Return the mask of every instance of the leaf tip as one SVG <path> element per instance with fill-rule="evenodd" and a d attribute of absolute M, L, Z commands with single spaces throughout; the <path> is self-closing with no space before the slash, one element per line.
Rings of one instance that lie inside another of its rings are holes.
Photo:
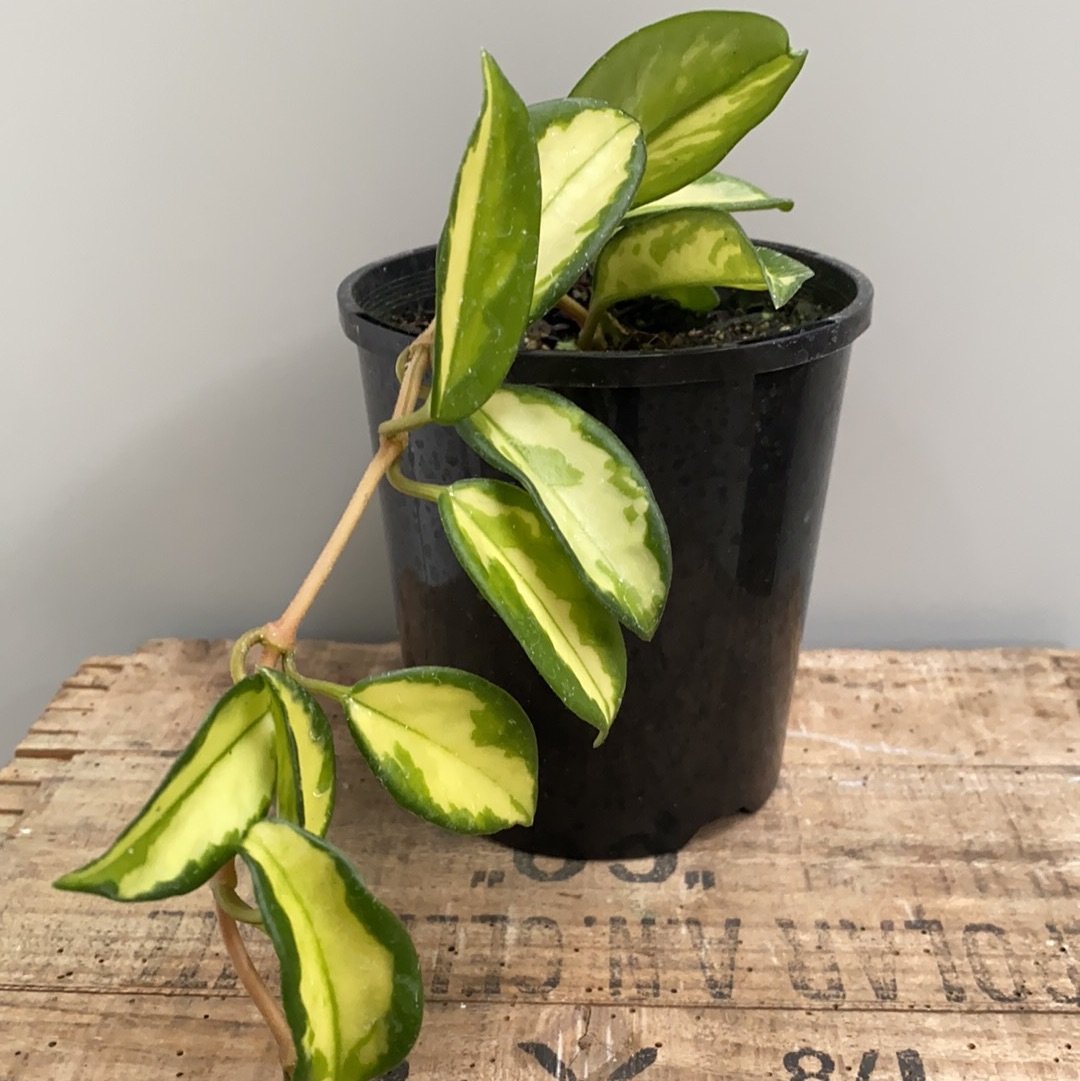
<path fill-rule="evenodd" d="M 86 872 L 89 866 L 79 868 L 64 874 L 52 882 L 52 888 L 68 892 L 76 892 L 109 898 L 120 899 L 110 892 L 105 883 L 88 878 Z"/>
<path fill-rule="evenodd" d="M 60 876 L 51 883 L 52 888 L 67 891 L 82 891 L 85 889 L 79 883 L 78 876 L 78 872 L 73 871 Z"/>
<path fill-rule="evenodd" d="M 498 63 L 492 54 L 488 50 L 481 48 L 481 66 L 483 75 L 486 83 L 490 84 L 496 76 L 501 76 L 502 72 Z"/>

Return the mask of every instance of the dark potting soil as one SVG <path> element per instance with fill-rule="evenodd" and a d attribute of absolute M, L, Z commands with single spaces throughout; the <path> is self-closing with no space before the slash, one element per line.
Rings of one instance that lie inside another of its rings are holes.
<path fill-rule="evenodd" d="M 613 306 L 612 313 L 627 333 L 617 346 L 610 341 L 608 346 L 623 350 L 646 352 L 705 346 L 727 345 L 786 335 L 829 316 L 831 309 L 814 298 L 812 288 L 806 286 L 781 310 L 774 309 L 767 293 L 718 288 L 719 305 L 708 313 L 691 312 L 670 301 L 648 296 Z M 575 348 L 579 327 L 559 310 L 553 310 L 528 328 L 522 346 L 528 350 L 559 350 Z M 415 335 L 420 333 L 434 317 L 434 305 L 419 305 L 398 315 L 391 321 L 394 328 Z M 590 293 L 587 276 L 570 289 L 570 296 L 587 308 Z"/>

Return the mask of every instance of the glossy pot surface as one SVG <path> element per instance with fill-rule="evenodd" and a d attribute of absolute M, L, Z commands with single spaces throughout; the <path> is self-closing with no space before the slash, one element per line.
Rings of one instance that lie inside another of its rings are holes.
<path fill-rule="evenodd" d="M 816 270 L 809 287 L 833 315 L 785 336 L 737 346 L 652 353 L 521 353 L 510 380 L 551 387 L 566 395 L 611 427 L 643 466 L 671 532 L 674 570 L 669 601 L 657 634 L 649 644 L 628 635 L 628 683 L 623 704 L 606 744 L 593 750 L 591 729 L 568 713 L 532 668 L 520 647 L 465 576 L 445 539 L 435 506 L 383 489 L 382 504 L 393 569 L 402 649 L 407 664 L 446 664 L 484 675 L 513 694 L 534 720 L 540 747 L 540 799 L 534 826 L 501 834 L 504 841 L 529 852 L 577 859 L 634 857 L 674 851 L 717 817 L 759 809 L 776 785 L 851 343 L 869 325 L 872 291 L 864 276 L 842 264 L 799 249 L 784 248 Z M 433 290 L 433 249 L 423 249 L 363 268 L 344 281 L 339 294 L 343 327 L 358 346 L 371 430 L 391 413 L 397 390 L 393 361 L 409 339 L 386 325 L 392 314 L 430 301 Z M 449 428 L 429 426 L 411 435 L 407 473 L 434 483 L 494 474 Z"/>

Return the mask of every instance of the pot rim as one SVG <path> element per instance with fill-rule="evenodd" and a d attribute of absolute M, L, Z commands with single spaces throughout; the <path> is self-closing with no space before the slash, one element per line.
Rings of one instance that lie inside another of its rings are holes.
<path fill-rule="evenodd" d="M 564 351 L 520 350 L 508 381 L 559 387 L 611 387 L 676 385 L 714 381 L 718 376 L 717 361 L 744 374 L 756 374 L 798 366 L 846 348 L 871 325 L 873 285 L 859 270 L 837 259 L 800 247 L 768 241 L 767 246 L 795 257 L 834 281 L 846 295 L 846 303 L 820 320 L 778 336 L 746 342 L 647 351 Z M 394 269 L 410 268 L 414 276 L 425 261 L 433 265 L 434 245 L 427 245 L 371 262 L 350 273 L 337 288 L 340 319 L 345 335 L 363 350 L 396 356 L 412 339 L 411 334 L 389 327 L 364 310 L 357 298 L 357 287 L 367 279 L 389 278 Z"/>

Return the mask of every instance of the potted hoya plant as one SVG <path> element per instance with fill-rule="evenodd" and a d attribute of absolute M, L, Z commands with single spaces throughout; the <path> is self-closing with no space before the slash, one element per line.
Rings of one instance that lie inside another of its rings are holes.
<path fill-rule="evenodd" d="M 226 948 L 276 1039 L 284 1072 L 297 1081 L 366 1081 L 401 1063 L 419 1034 L 423 994 L 417 955 L 402 924 L 368 892 L 350 860 L 325 840 L 335 801 L 334 748 L 321 698 L 340 706 L 361 753 L 392 797 L 427 820 L 463 833 L 493 834 L 532 850 L 579 858 L 669 852 L 718 815 L 760 806 L 775 784 L 849 347 L 870 321 L 870 284 L 855 271 L 820 255 L 753 243 L 732 213 L 792 206 L 748 183 L 713 171 L 729 149 L 776 107 L 805 61 L 776 21 L 750 13 L 698 12 L 669 18 L 621 40 L 592 66 L 566 98 L 526 107 L 491 56 L 482 56 L 484 103 L 462 161 L 440 244 L 358 270 L 339 291 L 344 328 L 360 348 L 366 399 L 377 433 L 375 453 L 331 538 L 282 616 L 241 636 L 231 653 L 232 688 L 220 699 L 142 810 L 105 853 L 55 884 L 121 901 L 159 900 L 210 883 Z M 407 668 L 343 687 L 298 670 L 293 656 L 301 622 L 382 479 L 390 483 L 384 500 Z M 267 932 L 280 960 L 283 1013 L 251 963 L 237 926 L 243 922 Z M 254 904 L 238 896 L 236 859 L 248 867 Z"/>

